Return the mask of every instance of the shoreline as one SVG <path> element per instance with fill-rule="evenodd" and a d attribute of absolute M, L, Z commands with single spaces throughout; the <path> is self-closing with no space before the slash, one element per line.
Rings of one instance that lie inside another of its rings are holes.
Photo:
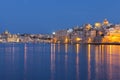
<path fill-rule="evenodd" d="M 120 45 L 120 43 L 54 43 L 42 42 L 35 42 L 37 43 L 31 42 L 1 42 L 0 44 L 74 44 L 72 45 L 76 44 L 85 45 L 90 45 L 88 44 L 93 45 Z"/>

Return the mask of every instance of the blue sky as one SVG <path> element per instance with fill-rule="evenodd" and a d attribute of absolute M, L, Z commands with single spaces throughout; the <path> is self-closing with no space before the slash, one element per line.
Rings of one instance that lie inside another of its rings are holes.
<path fill-rule="evenodd" d="M 51 33 L 54 31 L 62 29 L 71 28 L 77 25 L 81 25 L 85 23 L 89 23 L 94 24 L 94 22 L 102 22 L 104 18 L 107 18 L 110 22 L 115 23 L 120 23 L 120 5 L 119 7 L 120 0 L 0 0 L 0 33 L 7 29 L 12 33 Z"/>

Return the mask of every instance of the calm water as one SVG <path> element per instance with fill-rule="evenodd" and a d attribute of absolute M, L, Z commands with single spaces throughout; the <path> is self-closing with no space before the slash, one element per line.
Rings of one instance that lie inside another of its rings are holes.
<path fill-rule="evenodd" d="M 11 43 L 7 44 L 0 44 L 0 80 L 120 80 L 120 46 L 118 45 L 82 45 L 76 44 L 77 45 L 72 45 L 64 44 L 66 45 L 54 44 L 20 44 Z"/>

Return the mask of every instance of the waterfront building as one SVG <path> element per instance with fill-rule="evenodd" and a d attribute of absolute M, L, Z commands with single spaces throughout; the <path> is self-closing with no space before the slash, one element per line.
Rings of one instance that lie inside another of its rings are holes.
<path fill-rule="evenodd" d="M 55 43 L 68 43 L 70 39 L 68 38 L 70 38 L 69 34 L 67 30 L 61 30 L 54 32 L 52 42 Z"/>
<path fill-rule="evenodd" d="M 93 25 L 89 24 L 84 24 L 84 25 L 80 27 L 81 26 L 76 26 L 72 28 L 63 30 L 59 30 L 55 32 L 54 31 L 52 35 L 44 34 L 12 34 L 7 30 L 6 30 L 1 34 L 0 35 L 0 42 L 45 42 L 62 43 L 89 43 L 100 42 L 98 43 L 105 42 L 120 42 L 120 25 L 118 24 L 115 25 L 110 23 L 109 22 L 106 18 L 103 22 L 104 23 L 97 22 Z"/>
<path fill-rule="evenodd" d="M 5 30 L 0 36 L 0 42 L 19 42 L 19 36 L 16 34 L 12 34 L 7 30 Z"/>
<path fill-rule="evenodd" d="M 120 25 L 115 25 L 115 27 L 111 28 L 110 27 L 108 31 L 107 32 L 107 33 L 102 40 L 102 42 L 115 42 L 119 43 L 120 41 Z"/>
<path fill-rule="evenodd" d="M 92 25 L 90 24 L 85 24 L 83 27 L 84 31 L 89 31 L 92 27 Z"/>
<path fill-rule="evenodd" d="M 7 39 L 7 42 L 19 42 L 20 39 L 19 39 L 18 35 L 14 34 L 11 34 L 11 36 L 7 37 L 6 41 Z"/>
<path fill-rule="evenodd" d="M 79 26 L 73 28 L 73 32 L 71 34 L 71 43 L 78 43 L 82 42 L 84 35 L 83 31 L 83 27 L 77 27 Z"/>

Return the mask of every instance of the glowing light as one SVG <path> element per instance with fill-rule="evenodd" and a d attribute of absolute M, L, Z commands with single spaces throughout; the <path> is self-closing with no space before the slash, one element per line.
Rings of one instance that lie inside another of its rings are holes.
<path fill-rule="evenodd" d="M 77 42 L 81 40 L 81 38 L 77 37 L 76 40 Z"/>
<path fill-rule="evenodd" d="M 118 42 L 119 44 L 120 40 L 120 37 L 114 36 L 107 36 L 103 38 L 102 41 L 103 42 Z"/>
<path fill-rule="evenodd" d="M 97 22 L 96 24 L 95 22 L 95 28 L 100 28 L 101 27 L 101 23 Z"/>
<path fill-rule="evenodd" d="M 57 33 L 54 32 L 51 34 L 55 35 Z"/>
<path fill-rule="evenodd" d="M 88 38 L 88 43 L 92 42 L 92 39 L 90 38 Z"/>
<path fill-rule="evenodd" d="M 120 41 L 120 30 L 115 28 L 110 28 L 109 31 L 109 33 L 105 36 L 104 37 L 102 40 L 102 42 L 114 42 L 117 43 L 115 42 L 119 43 Z"/>
<path fill-rule="evenodd" d="M 64 43 L 68 43 L 69 41 L 69 40 L 66 36 Z"/>
<path fill-rule="evenodd" d="M 51 42 L 53 43 L 57 43 L 57 38 L 53 38 Z"/>

